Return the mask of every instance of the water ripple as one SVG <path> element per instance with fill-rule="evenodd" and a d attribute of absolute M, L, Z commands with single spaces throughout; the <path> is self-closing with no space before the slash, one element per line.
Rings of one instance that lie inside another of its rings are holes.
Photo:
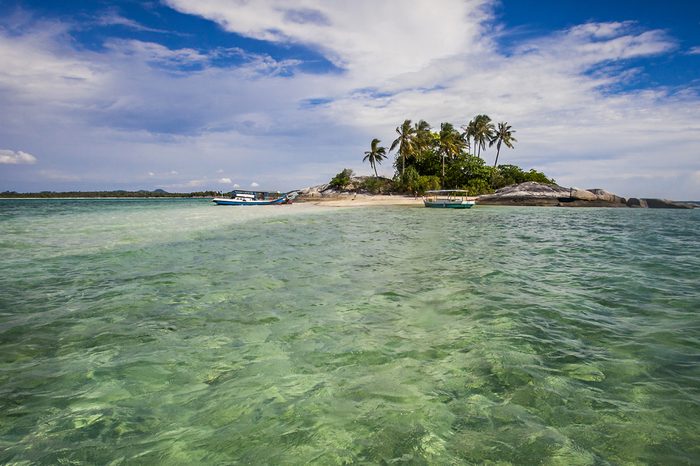
<path fill-rule="evenodd" d="M 0 463 L 129 463 L 278 464 L 318 463 L 525 464 L 691 464 L 700 463 L 700 328 L 697 277 L 700 270 L 699 211 L 600 209 L 475 208 L 465 213 L 402 208 L 324 209 L 308 206 L 245 210 L 216 208 L 197 201 L 13 203 L 0 204 L 0 248 L 4 254 L 0 276 Z"/>

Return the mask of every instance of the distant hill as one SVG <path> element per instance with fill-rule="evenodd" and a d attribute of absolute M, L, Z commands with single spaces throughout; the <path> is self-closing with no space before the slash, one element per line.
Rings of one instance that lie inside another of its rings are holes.
<path fill-rule="evenodd" d="M 152 191 L 143 190 L 135 191 L 118 190 L 108 191 L 69 191 L 65 192 L 47 191 L 38 192 L 20 193 L 13 191 L 0 192 L 0 198 L 205 198 L 214 197 L 220 194 L 215 191 L 205 191 L 185 193 L 170 193 L 162 189 L 157 189 Z"/>

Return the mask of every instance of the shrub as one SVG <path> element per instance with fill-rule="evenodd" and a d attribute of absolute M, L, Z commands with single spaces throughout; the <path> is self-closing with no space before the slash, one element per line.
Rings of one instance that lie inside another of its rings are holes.
<path fill-rule="evenodd" d="M 423 195 L 427 191 L 432 190 L 436 190 L 440 189 L 440 178 L 436 176 L 420 176 L 418 182 L 418 188 L 415 192 L 419 195 Z"/>
<path fill-rule="evenodd" d="M 391 180 L 384 178 L 368 177 L 361 183 L 359 187 L 360 189 L 372 194 L 379 194 L 389 192 L 391 192 L 393 188 L 393 184 Z"/>
<path fill-rule="evenodd" d="M 336 174 L 334 178 L 329 182 L 329 186 L 334 189 L 341 190 L 345 189 L 345 188 L 350 182 L 353 175 L 353 170 L 346 168 L 341 171 L 340 173 Z"/>
<path fill-rule="evenodd" d="M 404 170 L 403 174 L 399 175 L 398 180 L 398 189 L 402 192 L 407 193 L 405 192 L 412 193 L 417 192 L 419 188 L 420 176 L 418 172 L 413 166 L 409 166 Z"/>
<path fill-rule="evenodd" d="M 497 171 L 492 179 L 492 186 L 497 189 L 506 186 L 530 181 L 548 184 L 555 184 L 554 180 L 549 178 L 543 173 L 532 169 L 527 172 L 523 171 L 520 167 L 513 165 L 499 165 Z"/>
<path fill-rule="evenodd" d="M 469 181 L 466 187 L 468 191 L 469 195 L 474 196 L 494 192 L 489 182 L 482 178 L 474 178 Z"/>

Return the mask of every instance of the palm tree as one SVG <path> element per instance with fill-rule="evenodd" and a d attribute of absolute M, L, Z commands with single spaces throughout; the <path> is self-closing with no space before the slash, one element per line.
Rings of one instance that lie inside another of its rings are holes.
<path fill-rule="evenodd" d="M 464 131 L 462 134 L 466 144 L 467 151 L 471 151 L 471 143 L 470 141 L 475 132 L 475 121 L 473 118 L 467 125 L 462 127 Z"/>
<path fill-rule="evenodd" d="M 486 115 L 482 114 L 483 115 L 478 115 L 472 120 L 474 124 L 471 135 L 474 141 L 475 148 L 479 152 L 476 154 L 479 158 L 482 149 L 486 150 L 486 143 L 493 139 L 495 131 L 495 128 L 490 118 Z"/>
<path fill-rule="evenodd" d="M 401 175 L 403 175 L 406 157 L 412 155 L 415 151 L 415 143 L 414 139 L 416 134 L 416 129 L 411 126 L 411 120 L 406 119 L 402 125 L 396 128 L 396 132 L 399 136 L 393 141 L 390 148 L 390 152 L 394 150 L 398 145 L 399 149 L 398 152 L 402 160 Z"/>
<path fill-rule="evenodd" d="M 375 137 L 371 142 L 371 151 L 365 151 L 365 156 L 362 162 L 369 161 L 370 165 L 375 173 L 375 177 L 378 178 L 376 164 L 381 164 L 381 161 L 386 158 L 386 148 L 384 147 L 378 146 L 381 141 Z"/>
<path fill-rule="evenodd" d="M 419 122 L 414 124 L 415 133 L 413 139 L 414 150 L 412 155 L 415 161 L 419 161 L 420 158 L 426 155 L 427 151 L 431 150 L 433 146 L 433 134 L 429 123 L 424 120 L 420 120 Z"/>
<path fill-rule="evenodd" d="M 419 122 L 414 125 L 415 135 L 415 142 L 416 150 L 419 151 L 426 148 L 430 145 L 432 141 L 431 130 L 430 124 L 424 120 L 420 120 Z"/>
<path fill-rule="evenodd" d="M 441 156 L 442 162 L 442 178 L 444 184 L 445 170 L 445 158 L 449 157 L 452 158 L 456 157 L 460 152 L 464 144 L 464 141 L 458 131 L 457 132 L 451 123 L 442 123 L 441 128 L 437 142 L 438 150 Z"/>
<path fill-rule="evenodd" d="M 496 168 L 501 146 L 502 143 L 509 148 L 513 149 L 513 142 L 518 142 L 511 134 L 517 131 L 511 129 L 511 126 L 506 122 L 500 122 L 496 131 L 490 141 L 489 146 L 496 144 L 497 149 L 497 153 L 494 165 L 494 168 Z"/>

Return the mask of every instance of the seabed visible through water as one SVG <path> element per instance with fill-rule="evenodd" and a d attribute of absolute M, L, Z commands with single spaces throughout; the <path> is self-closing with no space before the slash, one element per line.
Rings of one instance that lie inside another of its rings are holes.
<path fill-rule="evenodd" d="M 700 292 L 700 211 L 475 207 L 467 211 L 398 207 L 338 209 L 299 205 L 255 209 L 215 207 L 204 201 L 178 200 L 0 201 L 0 464 L 297 464 L 311 462 L 326 464 L 700 464 Z"/>

